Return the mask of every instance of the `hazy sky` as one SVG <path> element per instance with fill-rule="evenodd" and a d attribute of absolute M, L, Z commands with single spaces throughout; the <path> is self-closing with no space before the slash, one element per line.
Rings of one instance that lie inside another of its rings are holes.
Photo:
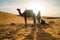
<path fill-rule="evenodd" d="M 54 16 L 60 17 L 60 0 L 0 0 L 0 11 L 4 11 L 9 12 L 14 14 L 18 14 L 17 10 L 15 9 L 20 8 L 22 12 L 26 9 L 32 9 L 36 11 L 39 11 L 37 10 L 41 11 L 41 15 L 44 16 L 52 16 L 56 17 Z"/>

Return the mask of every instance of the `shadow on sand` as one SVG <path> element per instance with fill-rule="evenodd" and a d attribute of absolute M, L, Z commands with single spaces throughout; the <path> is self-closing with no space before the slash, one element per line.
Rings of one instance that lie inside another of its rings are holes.
<path fill-rule="evenodd" d="M 0 35 L 1 37 L 0 37 L 0 40 L 3 40 L 3 39 L 8 38 L 8 40 L 11 39 L 11 40 L 16 40 L 14 39 L 14 34 L 17 34 L 17 31 L 20 31 L 20 30 L 29 27 L 33 28 L 31 29 L 32 31 L 28 34 L 25 37 L 23 40 L 56 40 L 57 39 L 52 36 L 52 35 L 44 31 L 43 28 L 45 28 L 46 27 L 46 30 L 48 27 L 45 26 L 49 26 L 50 27 L 49 25 L 45 24 L 45 25 L 42 25 L 40 27 L 36 25 L 35 26 L 32 26 L 31 24 L 27 24 L 27 27 L 24 24 L 21 24 L 21 25 L 15 25 L 14 23 L 13 25 L 3 25 L 3 26 L 0 26 L 1 28 L 0 28 Z M 28 29 L 26 32 L 29 31 Z M 9 32 L 7 33 L 7 31 Z M 6 33 L 4 33 L 5 31 Z M 2 33 L 3 35 L 1 35 Z M 4 27 L 6 27 L 4 28 Z M 3 31 L 2 30 L 3 30 Z M 2 32 L 1 32 L 2 31 Z"/>

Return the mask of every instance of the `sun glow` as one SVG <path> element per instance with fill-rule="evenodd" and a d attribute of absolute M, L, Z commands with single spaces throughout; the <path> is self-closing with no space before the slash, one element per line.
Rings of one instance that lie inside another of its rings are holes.
<path fill-rule="evenodd" d="M 35 14 L 37 15 L 38 11 L 42 11 L 40 12 L 43 13 L 47 10 L 45 10 L 46 8 L 44 4 L 37 2 L 30 2 L 28 5 L 27 9 L 32 9 Z M 43 14 L 42 13 L 42 15 L 43 15 Z"/>

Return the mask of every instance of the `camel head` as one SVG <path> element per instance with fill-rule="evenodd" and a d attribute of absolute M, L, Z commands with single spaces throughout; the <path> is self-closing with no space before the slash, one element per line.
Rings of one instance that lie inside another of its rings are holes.
<path fill-rule="evenodd" d="M 17 9 L 17 10 L 20 16 L 21 15 L 22 17 L 21 10 L 21 9 Z"/>

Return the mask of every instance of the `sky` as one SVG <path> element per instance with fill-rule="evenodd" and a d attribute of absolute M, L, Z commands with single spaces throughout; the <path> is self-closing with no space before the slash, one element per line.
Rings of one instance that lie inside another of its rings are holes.
<path fill-rule="evenodd" d="M 8 12 L 14 14 L 18 14 L 17 10 L 15 9 L 20 8 L 22 13 L 23 13 L 25 9 L 32 9 L 35 13 L 36 15 L 37 13 L 37 11 L 41 11 L 41 15 L 44 16 L 49 16 L 56 17 L 60 17 L 60 0 L 0 0 L 0 11 L 3 11 Z"/>

